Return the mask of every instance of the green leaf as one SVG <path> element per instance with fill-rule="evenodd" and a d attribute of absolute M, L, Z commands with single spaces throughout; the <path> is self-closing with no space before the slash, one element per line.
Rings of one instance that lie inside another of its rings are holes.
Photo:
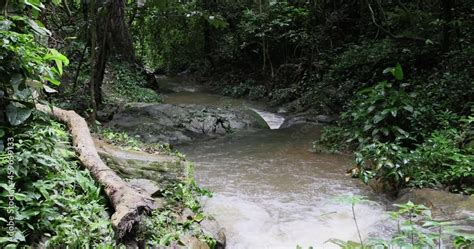
<path fill-rule="evenodd" d="M 50 31 L 44 27 L 41 27 L 44 26 L 41 22 L 30 19 L 29 18 L 28 22 L 31 28 L 38 34 L 42 36 L 51 36 L 51 31 Z M 40 26 L 41 24 L 42 26 Z"/>
<path fill-rule="evenodd" d="M 204 214 L 202 213 L 198 213 L 194 218 L 195 221 L 200 222 L 205 218 Z"/>
<path fill-rule="evenodd" d="M 58 70 L 60 75 L 62 75 L 63 71 L 63 65 L 67 66 L 69 63 L 69 59 L 68 61 L 67 57 L 60 53 L 55 49 L 50 49 L 50 52 L 43 58 L 46 60 L 53 60 L 56 64 L 56 66 Z"/>
<path fill-rule="evenodd" d="M 404 109 L 412 113 L 413 113 L 414 109 L 413 106 L 407 105 L 402 108 Z"/>
<path fill-rule="evenodd" d="M 24 0 L 24 3 L 29 6 L 30 6 L 34 9 L 38 11 L 41 11 L 42 8 L 44 8 L 44 6 L 41 2 L 40 0 Z"/>
<path fill-rule="evenodd" d="M 370 130 L 372 127 L 373 129 L 373 125 L 369 124 L 367 124 L 365 125 L 363 130 L 366 131 Z"/>
<path fill-rule="evenodd" d="M 392 73 L 396 79 L 401 81 L 402 79 L 403 81 L 404 75 L 401 65 L 398 62 L 394 69 Z"/>
<path fill-rule="evenodd" d="M 27 120 L 30 116 L 32 112 L 32 108 L 23 107 L 19 107 L 15 106 L 12 102 L 6 108 L 6 112 L 8 119 L 11 125 L 15 126 L 20 124 Z"/>
<path fill-rule="evenodd" d="M 368 113 L 371 113 L 376 107 L 372 105 L 373 106 L 370 106 L 367 110 Z"/>
<path fill-rule="evenodd" d="M 19 86 L 23 80 L 23 79 L 22 75 L 18 74 L 14 74 L 10 79 L 10 83 L 15 92 L 18 91 L 19 87 Z"/>
<path fill-rule="evenodd" d="M 398 80 L 403 80 L 404 76 L 404 74 L 401 66 L 400 63 L 397 63 L 395 67 L 391 67 L 387 68 L 382 72 L 385 74 L 390 73 Z"/>
<path fill-rule="evenodd" d="M 374 124 L 376 124 L 383 120 L 385 117 L 382 115 L 375 115 L 373 119 Z"/>

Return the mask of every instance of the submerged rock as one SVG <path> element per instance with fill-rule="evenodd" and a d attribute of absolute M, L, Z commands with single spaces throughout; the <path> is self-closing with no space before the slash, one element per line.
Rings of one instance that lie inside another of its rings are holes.
<path fill-rule="evenodd" d="M 197 105 L 148 104 L 140 103 L 134 103 L 125 106 L 122 110 L 115 114 L 113 119 L 106 126 L 125 131 L 130 134 L 134 134 L 145 142 L 155 143 L 156 142 L 164 142 L 172 144 L 186 143 L 197 139 L 208 138 L 224 135 L 239 130 L 269 128 L 265 121 L 257 114 L 251 110 L 206 107 Z"/>

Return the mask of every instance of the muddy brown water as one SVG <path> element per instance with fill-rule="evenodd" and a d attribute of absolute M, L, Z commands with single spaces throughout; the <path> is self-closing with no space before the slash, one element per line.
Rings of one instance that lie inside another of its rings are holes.
<path fill-rule="evenodd" d="M 228 106 L 253 108 L 267 121 L 272 129 L 257 131 L 236 133 L 226 137 L 179 147 L 189 160 L 195 162 L 195 173 L 198 184 L 211 190 L 214 194 L 213 198 L 203 200 L 204 210 L 214 216 L 226 231 L 228 248 L 295 248 L 298 244 L 304 247 L 313 246 L 317 248 L 339 248 L 327 241 L 331 238 L 358 241 L 357 231 L 355 227 L 350 204 L 334 200 L 340 196 L 355 195 L 368 196 L 371 202 L 356 205 L 356 216 L 363 238 L 370 236 L 386 237 L 393 225 L 386 211 L 386 200 L 373 194 L 370 189 L 358 181 L 345 175 L 345 171 L 351 167 L 352 159 L 348 156 L 311 153 L 309 150 L 311 142 L 318 138 L 322 127 L 315 125 L 301 125 L 285 129 L 278 129 L 285 117 L 267 110 L 263 104 L 237 99 L 233 99 L 207 93 L 198 87 L 175 80 L 169 79 L 163 83 L 169 88 L 177 92 L 164 95 L 165 103 L 182 104 L 195 104 L 215 106 Z"/>

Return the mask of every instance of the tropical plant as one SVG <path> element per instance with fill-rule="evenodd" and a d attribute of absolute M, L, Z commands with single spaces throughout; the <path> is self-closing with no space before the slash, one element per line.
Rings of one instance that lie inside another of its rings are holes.
<path fill-rule="evenodd" d="M 15 15 L 11 16 L 5 15 L 0 17 L 0 45 L 2 48 L 0 55 L 2 66 L 0 69 L 0 77 L 2 84 L 0 91 L 0 97 L 6 107 L 3 111 L 6 115 L 10 125 L 19 125 L 28 119 L 31 115 L 37 97 L 43 90 L 48 93 L 52 93 L 56 91 L 50 86 L 56 86 L 60 84 L 59 78 L 63 72 L 63 66 L 68 65 L 69 60 L 55 49 L 46 47 L 45 40 L 51 33 L 37 18 L 43 6 L 40 1 L 24 1 L 24 3 L 13 3 L 11 7 L 17 9 L 21 12 L 28 7 L 33 8 L 31 17 L 26 15 L 22 16 Z"/>

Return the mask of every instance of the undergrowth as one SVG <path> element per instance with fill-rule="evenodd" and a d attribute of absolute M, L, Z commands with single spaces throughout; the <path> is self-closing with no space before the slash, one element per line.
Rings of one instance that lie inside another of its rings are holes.
<path fill-rule="evenodd" d="M 161 102 L 162 101 L 159 95 L 153 90 L 147 87 L 147 82 L 144 76 L 137 70 L 125 63 L 121 63 L 116 61 L 111 61 L 108 65 L 109 70 L 104 81 L 105 103 L 111 104 L 120 103 L 138 102 L 153 103 Z"/>
<path fill-rule="evenodd" d="M 134 137 L 124 132 L 108 128 L 98 127 L 97 131 L 97 135 L 102 139 L 109 143 L 120 147 L 126 150 L 143 151 L 150 153 L 160 153 L 177 156 L 181 158 L 185 158 L 185 155 L 176 150 L 173 150 L 170 144 L 164 143 L 145 143 Z"/>
<path fill-rule="evenodd" d="M 419 87 L 418 82 L 406 81 L 400 64 L 384 71 L 393 75 L 395 79 L 382 81 L 372 86 L 367 87 L 357 92 L 355 98 L 346 106 L 346 111 L 342 113 L 338 126 L 328 128 L 323 132 L 320 140 L 314 143 L 314 147 L 326 146 L 331 151 L 344 150 L 354 150 L 356 158 L 356 167 L 352 172 L 366 183 L 372 179 L 380 180 L 384 186 L 384 190 L 394 193 L 404 187 L 422 187 L 447 188 L 454 192 L 469 194 L 474 193 L 474 149 L 473 145 L 474 135 L 474 119 L 473 115 L 474 107 L 472 102 L 466 102 L 464 109 L 455 109 L 460 104 L 453 104 L 456 100 L 449 95 L 427 94 Z M 444 82 L 428 83 L 434 87 L 429 91 L 440 91 L 446 87 Z M 470 105 L 471 111 L 465 111 Z M 439 84 L 444 85 L 438 90 Z M 466 89 L 466 93 L 472 90 Z"/>
<path fill-rule="evenodd" d="M 364 240 L 361 235 L 361 231 L 358 226 L 358 220 L 356 214 L 358 205 L 372 202 L 363 196 L 352 195 L 354 196 L 339 196 L 333 200 L 337 202 L 347 204 L 351 206 L 355 229 L 357 232 L 359 241 L 346 241 L 338 239 L 330 239 L 325 243 L 334 244 L 345 249 L 383 248 L 408 248 L 412 249 L 419 248 L 471 248 L 474 244 L 474 235 L 462 231 L 454 221 L 438 220 L 433 218 L 432 214 L 430 209 L 424 205 L 420 204 L 415 204 L 410 201 L 404 204 L 393 204 L 397 210 L 390 212 L 390 218 L 396 222 L 397 226 L 393 235 L 389 238 L 384 238 L 370 237 Z"/>
<path fill-rule="evenodd" d="M 199 198 L 203 196 L 211 197 L 213 195 L 208 190 L 200 188 L 194 180 L 192 165 L 187 170 L 187 176 L 184 181 L 173 183 L 169 185 L 161 192 L 161 196 L 164 200 L 164 205 L 153 211 L 150 217 L 145 219 L 145 223 L 142 227 L 140 233 L 139 238 L 145 238 L 148 247 L 185 245 L 185 240 L 190 238 L 191 236 L 207 244 L 211 248 L 216 247 L 216 241 L 211 237 L 203 232 L 199 224 L 206 217 L 202 211 Z"/>
<path fill-rule="evenodd" d="M 39 114 L 35 114 L 34 121 L 22 127 L 9 129 L 8 133 L 13 134 L 14 141 L 12 149 L 13 153 L 11 168 L 6 167 L 10 159 L 5 151 L 1 151 L 0 158 L 2 167 L 0 171 L 2 192 L 0 202 L 0 247 L 5 248 L 40 246 L 47 248 L 69 247 L 74 248 L 84 248 L 90 246 L 100 248 L 114 248 L 114 233 L 111 226 L 107 202 L 103 195 L 100 187 L 93 179 L 87 170 L 81 169 L 76 156 L 70 143 L 70 137 L 63 125 L 50 120 Z M 8 234 L 7 217 L 13 217 L 15 230 L 13 234 Z M 9 193 L 14 194 L 13 202 L 9 204 Z M 14 184 L 8 184 L 7 179 L 11 179 Z"/>

